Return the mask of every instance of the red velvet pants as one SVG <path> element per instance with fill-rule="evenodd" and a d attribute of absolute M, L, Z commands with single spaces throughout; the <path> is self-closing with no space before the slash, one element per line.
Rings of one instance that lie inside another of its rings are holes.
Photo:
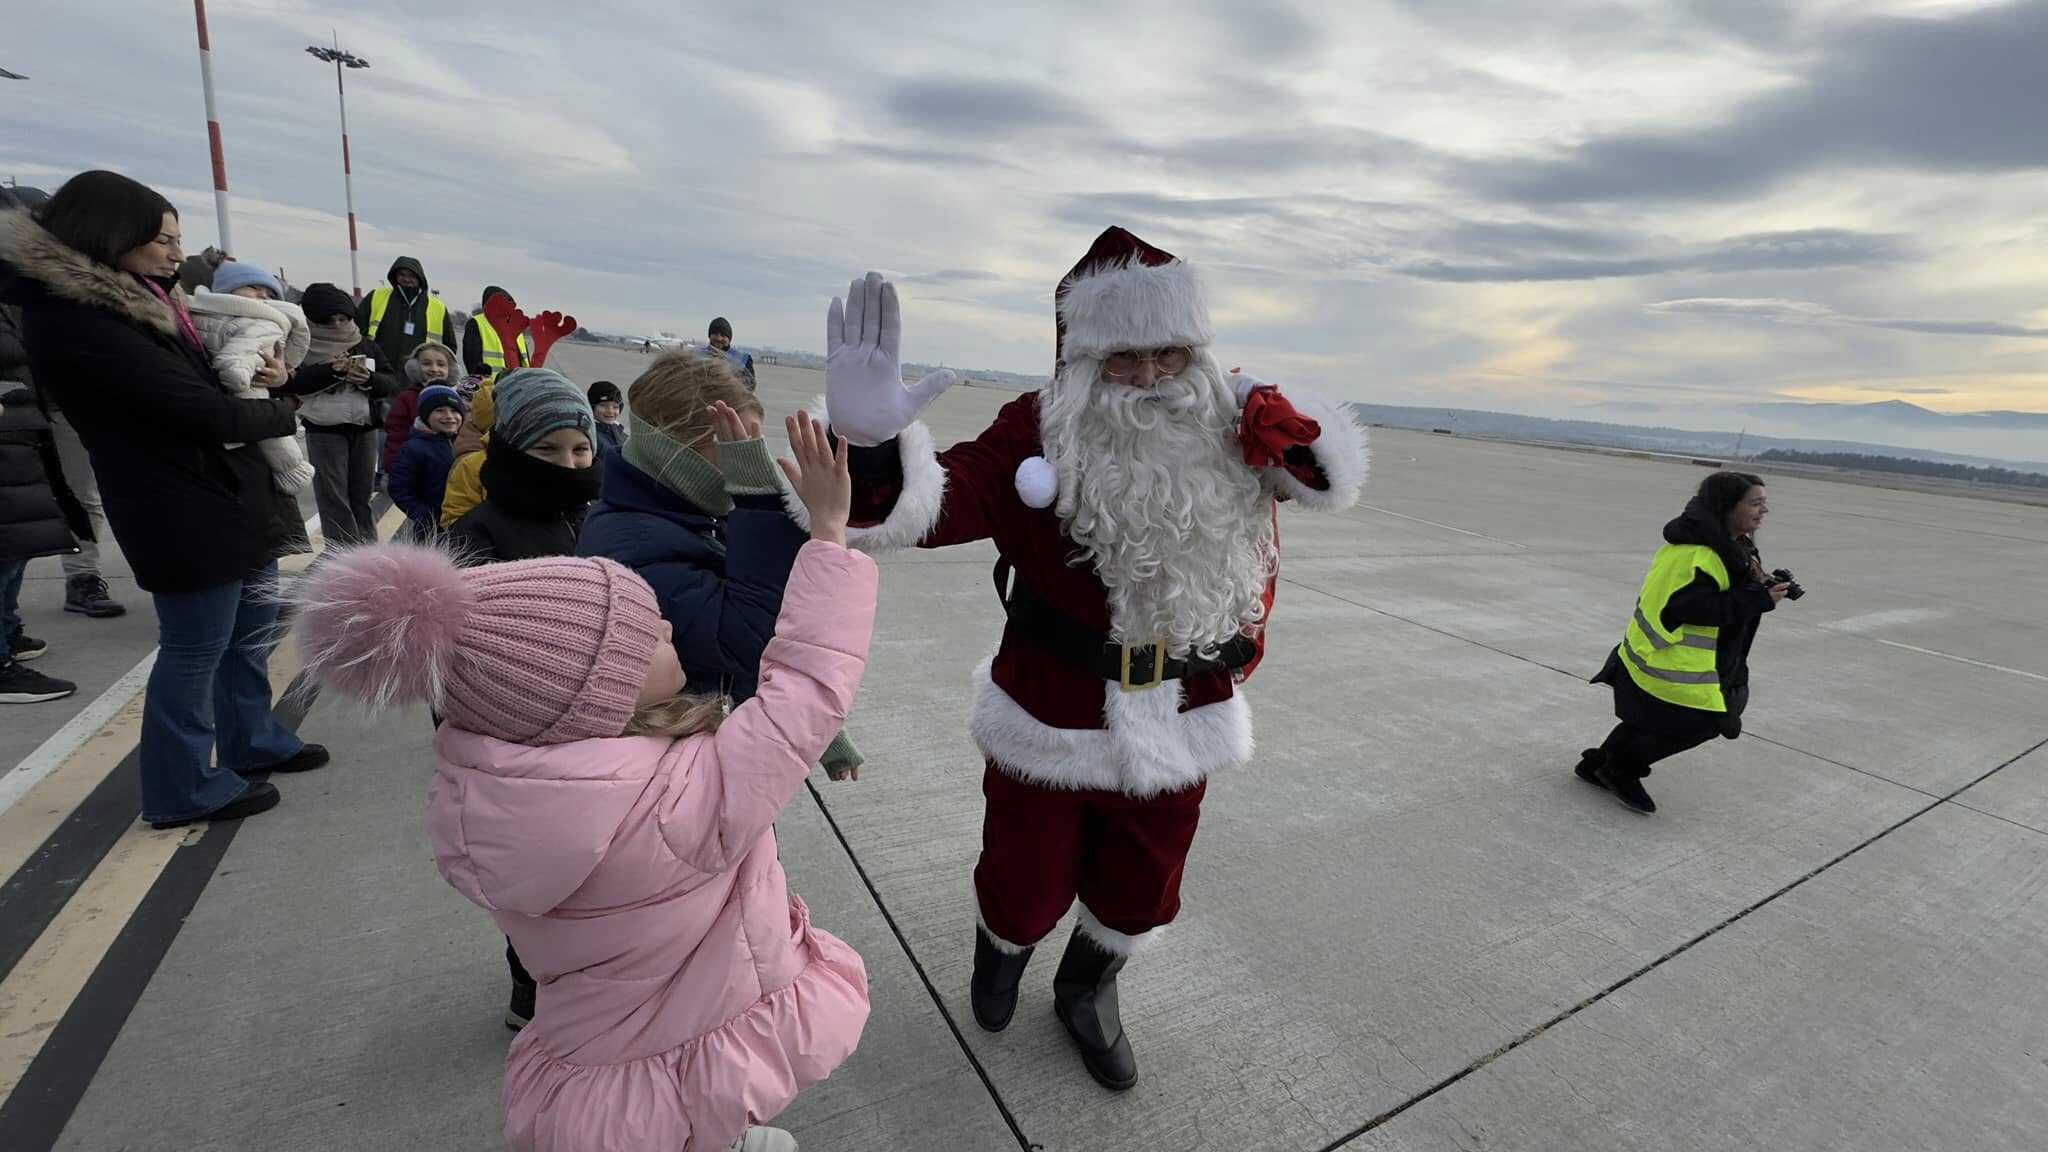
<path fill-rule="evenodd" d="M 1053 789 L 1020 780 L 989 764 L 985 772 L 984 846 L 973 876 L 980 908 L 987 929 L 1008 943 L 1030 947 L 1045 937 L 1077 899 L 1106 927 L 1133 937 L 1173 921 L 1180 907 L 1180 881 L 1198 823 L 1205 784 L 1141 800 L 1116 792 Z"/>

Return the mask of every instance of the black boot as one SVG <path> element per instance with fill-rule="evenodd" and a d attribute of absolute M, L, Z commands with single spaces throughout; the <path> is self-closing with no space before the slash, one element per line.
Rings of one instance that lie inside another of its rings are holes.
<path fill-rule="evenodd" d="M 125 613 L 125 607 L 111 598 L 106 581 L 96 574 L 79 574 L 67 578 L 64 611 L 86 615 L 91 618 L 105 618 L 121 616 Z"/>
<path fill-rule="evenodd" d="M 970 991 L 971 1006 L 977 1023 L 988 1032 L 1002 1032 L 1011 1021 L 1017 1001 L 1019 983 L 1033 953 L 1033 948 L 1025 948 L 1016 953 L 1006 952 L 997 946 L 986 930 L 977 927 L 973 974 Z"/>
<path fill-rule="evenodd" d="M 1607 786 L 1619 801 L 1630 809 L 1642 814 L 1654 814 L 1657 809 L 1654 801 L 1643 786 L 1637 770 L 1628 764 L 1610 758 L 1598 768 L 1597 773 L 1600 782 Z"/>
<path fill-rule="evenodd" d="M 1116 979 L 1127 958 L 1108 951 L 1077 928 L 1071 938 L 1054 979 L 1055 1012 L 1081 1051 L 1084 1064 L 1097 1082 L 1114 1091 L 1125 1091 L 1135 1085 L 1138 1075 L 1133 1052 L 1121 1024 Z"/>
<path fill-rule="evenodd" d="M 1597 770 L 1606 762 L 1607 756 L 1604 748 L 1590 748 L 1584 750 L 1580 761 L 1575 768 L 1575 774 L 1581 779 L 1589 783 L 1604 787 Z"/>

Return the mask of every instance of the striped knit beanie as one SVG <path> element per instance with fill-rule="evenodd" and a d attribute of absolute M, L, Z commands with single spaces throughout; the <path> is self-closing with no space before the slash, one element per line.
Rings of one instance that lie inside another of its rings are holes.
<path fill-rule="evenodd" d="M 595 443 L 595 422 L 588 399 L 570 380 L 550 368 L 524 368 L 501 375 L 494 388 L 493 440 L 523 452 L 551 433 L 567 428 L 581 431 Z"/>

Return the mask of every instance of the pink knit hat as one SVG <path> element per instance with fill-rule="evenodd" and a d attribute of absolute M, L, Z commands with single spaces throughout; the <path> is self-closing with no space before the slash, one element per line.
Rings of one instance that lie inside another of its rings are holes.
<path fill-rule="evenodd" d="M 309 675 L 374 707 L 417 701 L 432 704 L 457 728 L 521 744 L 543 745 L 621 735 L 634 710 L 662 633 L 659 606 L 649 586 L 631 571 L 609 560 L 555 557 L 461 569 L 439 549 L 392 542 L 330 553 L 286 593 L 295 610 L 294 628 Z"/>

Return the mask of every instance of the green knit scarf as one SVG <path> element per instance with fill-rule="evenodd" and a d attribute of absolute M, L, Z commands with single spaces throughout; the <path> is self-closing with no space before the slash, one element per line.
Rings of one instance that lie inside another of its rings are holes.
<path fill-rule="evenodd" d="M 780 492 L 775 466 L 762 439 L 718 444 L 719 464 L 714 464 L 689 446 L 643 420 L 629 409 L 626 415 L 630 433 L 622 449 L 625 460 L 706 513 L 718 516 L 729 515 L 735 506 L 733 496 L 776 495 Z"/>

